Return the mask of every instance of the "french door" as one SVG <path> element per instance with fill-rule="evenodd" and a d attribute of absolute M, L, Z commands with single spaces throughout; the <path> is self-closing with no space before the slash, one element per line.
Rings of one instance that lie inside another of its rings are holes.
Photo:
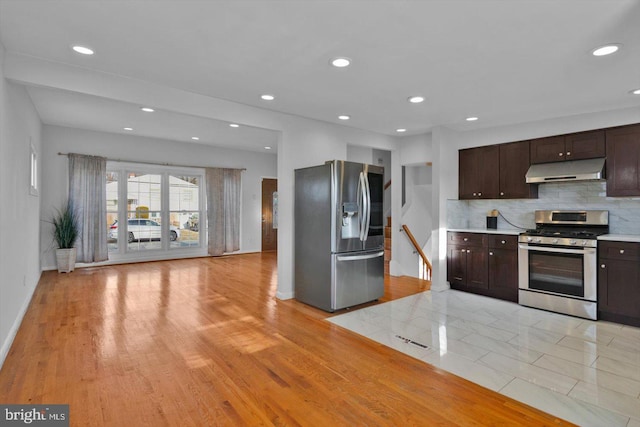
<path fill-rule="evenodd" d="M 175 168 L 157 165 L 144 165 L 119 162 L 107 162 L 107 214 L 109 258 L 114 260 L 125 259 L 162 259 L 192 255 L 204 254 L 206 245 L 204 240 L 206 233 L 201 228 L 201 219 L 206 218 L 205 213 L 204 170 L 197 168 Z"/>

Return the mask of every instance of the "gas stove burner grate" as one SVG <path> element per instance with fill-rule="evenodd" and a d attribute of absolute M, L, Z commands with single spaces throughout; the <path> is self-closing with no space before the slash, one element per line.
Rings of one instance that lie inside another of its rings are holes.
<path fill-rule="evenodd" d="M 554 237 L 563 238 L 595 239 L 600 235 L 606 233 L 606 231 L 568 230 L 539 229 L 538 229 L 532 229 L 521 233 L 526 236 Z"/>

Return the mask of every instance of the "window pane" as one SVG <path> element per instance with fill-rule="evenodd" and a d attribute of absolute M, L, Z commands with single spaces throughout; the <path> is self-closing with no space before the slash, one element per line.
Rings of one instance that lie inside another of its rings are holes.
<path fill-rule="evenodd" d="M 170 185 L 169 194 L 170 220 L 171 224 L 170 229 L 170 248 L 193 247 L 200 246 L 200 229 L 199 218 L 200 202 L 199 198 L 201 177 L 197 176 L 186 176 L 170 175 L 169 180 Z"/>
<path fill-rule="evenodd" d="M 107 172 L 106 181 L 106 206 L 107 224 L 108 252 L 114 252 L 118 250 L 118 236 L 117 232 L 118 224 L 118 174 L 115 172 Z"/>
<path fill-rule="evenodd" d="M 200 246 L 199 221 L 199 211 L 191 211 L 189 212 L 171 212 L 171 219 L 170 242 L 170 248 L 189 247 L 195 247 Z"/>
<path fill-rule="evenodd" d="M 161 188 L 161 174 L 152 174 L 129 172 L 127 182 L 127 235 L 128 249 L 133 251 L 162 249 Z"/>

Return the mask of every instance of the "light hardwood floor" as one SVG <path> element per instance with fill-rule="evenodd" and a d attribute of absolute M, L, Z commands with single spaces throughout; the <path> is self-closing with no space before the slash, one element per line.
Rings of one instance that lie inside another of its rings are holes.
<path fill-rule="evenodd" d="M 293 300 L 276 300 L 276 255 L 265 253 L 80 269 L 70 274 L 44 272 L 0 375 L 0 403 L 69 403 L 71 425 L 153 426 L 278 425 L 332 426 L 389 425 L 570 425 L 563 421 L 395 351 L 323 320 L 331 315 Z M 406 278 L 387 278 L 385 301 L 424 291 L 424 282 Z"/>

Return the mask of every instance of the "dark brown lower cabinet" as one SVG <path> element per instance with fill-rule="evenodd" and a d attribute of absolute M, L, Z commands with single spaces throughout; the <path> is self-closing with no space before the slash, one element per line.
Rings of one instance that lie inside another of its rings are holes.
<path fill-rule="evenodd" d="M 476 233 L 448 233 L 448 237 L 447 278 L 453 288 L 461 290 L 476 289 L 488 289 L 487 274 L 487 244 L 485 235 Z"/>
<path fill-rule="evenodd" d="M 517 236 L 507 235 L 489 235 L 488 264 L 488 273 L 489 295 L 493 297 L 514 302 L 518 302 L 518 265 Z"/>
<path fill-rule="evenodd" d="M 478 233 L 448 232 L 447 265 L 447 279 L 453 289 L 464 291 L 516 302 L 517 298 L 517 236 Z"/>
<path fill-rule="evenodd" d="M 598 319 L 606 320 L 629 325 L 640 326 L 640 243 L 609 241 L 600 241 L 598 245 L 598 271 Z"/>

